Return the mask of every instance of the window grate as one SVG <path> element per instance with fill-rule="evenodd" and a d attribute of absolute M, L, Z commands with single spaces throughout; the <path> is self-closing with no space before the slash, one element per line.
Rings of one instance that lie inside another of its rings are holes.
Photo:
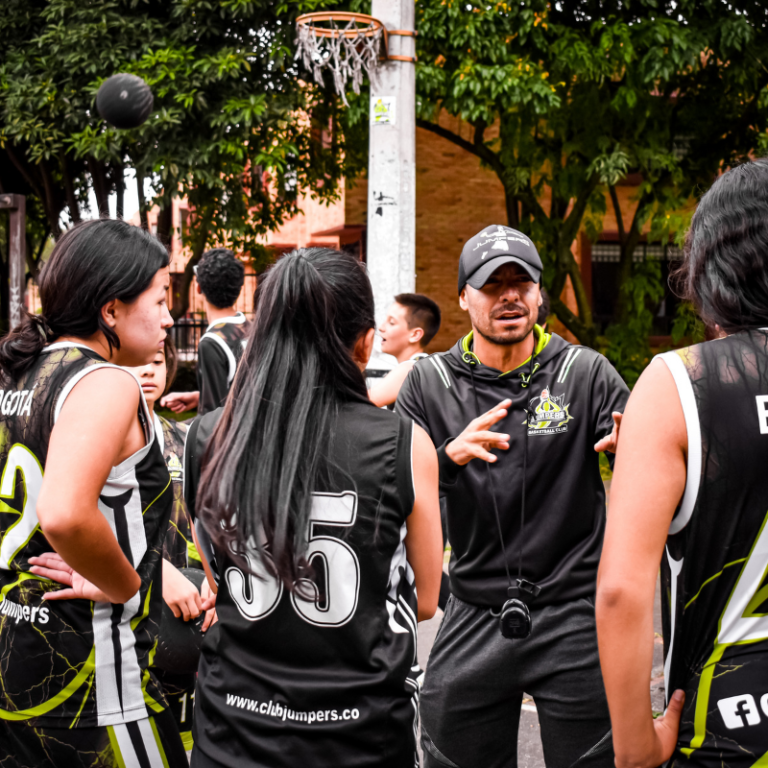
<path fill-rule="evenodd" d="M 682 259 L 682 250 L 670 245 L 639 243 L 632 257 L 634 262 L 641 262 L 647 259 L 662 261 L 676 261 Z M 621 252 L 620 245 L 615 242 L 599 242 L 592 245 L 591 258 L 592 263 L 619 263 L 621 259 Z"/>

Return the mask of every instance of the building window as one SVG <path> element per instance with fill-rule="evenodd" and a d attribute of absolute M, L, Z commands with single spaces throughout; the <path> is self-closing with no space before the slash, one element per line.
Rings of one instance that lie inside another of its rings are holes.
<path fill-rule="evenodd" d="M 613 319 L 619 292 L 619 277 L 620 247 L 617 242 L 597 242 L 592 246 L 591 259 L 593 310 L 595 320 L 602 333 Z M 682 256 L 680 249 L 669 245 L 639 243 L 633 255 L 633 261 L 640 262 L 650 258 L 660 262 L 664 296 L 655 309 L 652 335 L 670 336 L 672 324 L 679 301 L 669 287 L 669 275 L 675 268 Z"/>

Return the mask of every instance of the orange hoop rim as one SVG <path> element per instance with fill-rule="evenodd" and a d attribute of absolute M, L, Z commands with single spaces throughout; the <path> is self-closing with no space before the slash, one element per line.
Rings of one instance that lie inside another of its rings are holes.
<path fill-rule="evenodd" d="M 374 17 L 365 14 L 339 11 L 340 12 L 316 12 L 300 15 L 296 20 L 297 25 L 307 27 L 316 37 L 331 38 L 352 38 L 362 35 L 366 37 L 372 37 L 381 29 L 385 30 L 383 23 Z M 365 26 L 352 29 L 341 29 L 315 26 L 322 22 L 333 22 L 335 21 L 347 23 L 354 21 Z"/>

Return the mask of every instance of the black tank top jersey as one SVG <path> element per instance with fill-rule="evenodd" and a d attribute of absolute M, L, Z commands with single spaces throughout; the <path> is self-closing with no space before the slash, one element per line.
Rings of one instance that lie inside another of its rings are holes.
<path fill-rule="evenodd" d="M 183 492 L 183 480 L 184 470 L 183 465 L 184 447 L 188 429 L 186 424 L 170 420 L 155 414 L 154 419 L 156 438 L 159 444 L 172 482 L 173 496 L 172 510 L 164 548 L 164 558 L 179 569 L 189 567 L 202 568 L 202 563 L 194 543 L 191 530 L 191 519 L 187 510 Z"/>
<path fill-rule="evenodd" d="M 216 553 L 220 577 L 217 605 L 219 620 L 205 638 L 199 671 L 194 732 L 195 744 L 211 759 L 224 766 L 286 768 L 298 766 L 401 768 L 418 764 L 415 742 L 419 670 L 416 658 L 417 606 L 413 572 L 407 561 L 404 544 L 405 522 L 415 502 L 411 461 L 412 421 L 362 402 L 345 404 L 339 414 L 330 458 L 338 469 L 336 480 L 316 493 L 308 539 L 308 556 L 316 571 L 314 600 L 291 595 L 266 574 L 263 581 L 243 573 L 224 553 Z M 187 499 L 194 495 L 204 443 L 195 432 L 209 433 L 216 412 L 192 426 L 187 449 Z M 257 572 L 267 574 L 255 558 L 250 563 Z"/>
<path fill-rule="evenodd" d="M 200 396 L 198 411 L 201 416 L 223 405 L 232 383 L 239 363 L 245 349 L 250 328 L 250 323 L 242 312 L 238 312 L 236 315 L 216 321 L 210 324 L 201 338 L 198 349 L 197 379 Z"/>
<path fill-rule="evenodd" d="M 59 342 L 46 348 L 17 384 L 4 392 L 0 409 L 0 669 L 0 718 L 42 726 L 67 728 L 104 726 L 134 721 L 165 709 L 165 699 L 148 667 L 156 642 L 161 595 L 159 578 L 162 552 L 172 500 L 169 475 L 154 436 L 152 423 L 142 394 L 139 414 L 148 441 L 146 446 L 112 470 L 101 494 L 98 507 L 108 521 L 122 549 L 141 577 L 141 589 L 123 606 L 80 599 L 43 602 L 42 594 L 59 586 L 29 573 L 29 558 L 54 550 L 39 527 L 35 505 L 43 480 L 51 432 L 66 397 L 81 377 L 109 364 L 87 347 Z"/>
<path fill-rule="evenodd" d="M 680 687 L 687 693 L 674 764 L 751 765 L 768 751 L 768 501 L 768 333 L 754 330 L 662 355 L 675 380 L 684 413 L 688 437 L 687 482 L 682 502 L 671 524 L 662 566 L 662 592 L 664 604 L 665 672 L 667 696 Z"/>

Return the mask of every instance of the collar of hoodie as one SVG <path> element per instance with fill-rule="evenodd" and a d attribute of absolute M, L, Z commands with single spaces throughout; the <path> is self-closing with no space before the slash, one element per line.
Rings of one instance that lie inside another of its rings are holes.
<path fill-rule="evenodd" d="M 523 387 L 527 387 L 532 375 L 540 367 L 538 362 L 530 366 L 531 361 L 545 349 L 552 337 L 551 334 L 545 332 L 537 323 L 533 329 L 535 344 L 533 355 L 513 369 L 498 374 L 498 378 L 506 377 L 518 370 Z M 470 331 L 466 336 L 462 338 L 460 344 L 462 361 L 471 366 L 483 365 L 477 356 L 472 350 L 472 343 L 474 331 Z M 530 370 L 520 370 L 527 366 Z M 492 369 L 484 366 L 487 371 Z"/>

